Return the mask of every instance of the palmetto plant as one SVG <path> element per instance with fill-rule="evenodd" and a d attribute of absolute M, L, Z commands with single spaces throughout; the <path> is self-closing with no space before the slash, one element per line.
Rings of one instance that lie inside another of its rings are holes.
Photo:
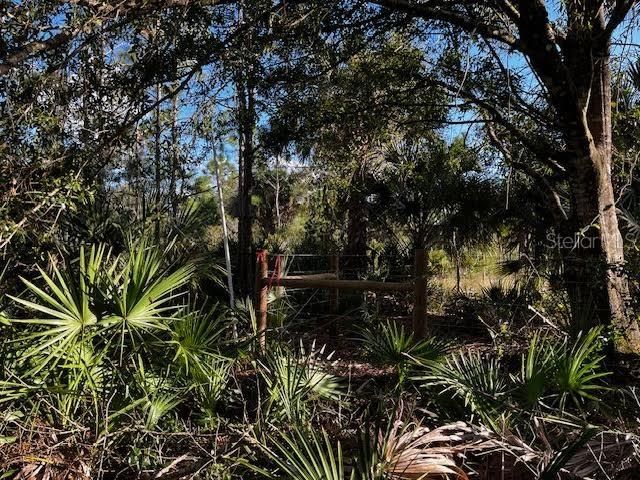
<path fill-rule="evenodd" d="M 345 463 L 340 442 L 334 447 L 325 431 L 320 434 L 313 431 L 307 432 L 295 428 L 291 434 L 282 434 L 277 438 L 271 438 L 274 449 L 265 448 L 264 451 L 286 477 L 291 480 L 336 480 L 357 479 L 353 471 L 350 476 L 345 476 Z M 280 478 L 280 476 L 274 476 L 262 468 L 258 469 L 263 475 L 272 478 Z"/>
<path fill-rule="evenodd" d="M 195 396 L 195 400 L 203 412 L 205 418 L 216 418 L 216 407 L 227 385 L 233 361 L 224 355 L 223 350 L 230 344 L 229 336 L 231 323 L 228 314 L 217 305 L 211 308 L 204 307 L 197 308 L 190 304 L 178 313 L 178 316 L 170 324 L 170 335 L 167 342 L 176 351 L 173 360 L 177 367 L 177 372 L 190 384 Z"/>
<path fill-rule="evenodd" d="M 261 468 L 254 468 L 269 478 L 286 478 L 292 480 L 427 480 L 435 479 L 468 480 L 468 476 L 457 464 L 467 453 L 488 451 L 500 448 L 500 442 L 488 432 L 473 428 L 462 422 L 447 425 L 433 430 L 410 423 L 403 423 L 393 417 L 387 426 L 371 428 L 368 422 L 359 433 L 360 441 L 352 459 L 344 456 L 340 441 L 333 445 L 326 432 L 306 431 L 297 427 L 290 433 L 282 433 L 268 439 L 272 447 L 263 447 L 263 451 L 279 470 L 273 473 Z"/>
<path fill-rule="evenodd" d="M 210 308 L 204 307 L 199 309 L 190 305 L 179 312 L 178 318 L 174 319 L 170 325 L 170 342 L 175 348 L 174 360 L 179 364 L 186 374 L 197 380 L 205 380 L 209 375 L 209 369 L 221 356 L 221 349 L 227 342 L 228 324 L 226 312 L 220 311 L 218 304 Z"/>
<path fill-rule="evenodd" d="M 423 371 L 415 375 L 415 379 L 427 386 L 438 388 L 439 395 L 446 394 L 463 400 L 463 404 L 472 412 L 478 414 L 483 421 L 494 428 L 499 427 L 495 421 L 499 413 L 506 411 L 510 414 L 518 414 L 527 421 L 541 409 L 565 411 L 567 398 L 573 400 L 573 406 L 579 409 L 583 407 L 585 400 L 598 401 L 595 393 L 606 391 L 601 380 L 609 374 L 602 369 L 603 356 L 599 354 L 601 343 L 600 338 L 603 328 L 597 327 L 571 342 L 566 339 L 559 341 L 549 336 L 535 335 L 531 341 L 528 351 L 522 358 L 520 375 L 509 375 L 496 357 L 475 352 L 463 352 L 452 355 L 443 362 L 422 365 Z"/>
<path fill-rule="evenodd" d="M 516 282 L 512 283 L 499 280 L 482 289 L 481 294 L 481 301 L 485 307 L 483 313 L 483 320 L 491 324 L 498 322 L 519 320 L 527 310 L 527 305 L 532 301 L 531 297 L 535 292 L 531 284 L 527 283 Z"/>
<path fill-rule="evenodd" d="M 195 396 L 197 402 L 204 414 L 204 418 L 214 418 L 216 415 L 216 410 L 219 402 L 227 386 L 229 379 L 232 364 L 228 359 L 218 358 L 209 363 L 206 369 L 206 377 L 195 383 Z"/>
<path fill-rule="evenodd" d="M 141 358 L 138 358 L 138 367 L 134 377 L 137 384 L 141 391 L 141 407 L 144 423 L 147 429 L 151 429 L 155 428 L 163 417 L 170 412 L 184 400 L 184 391 L 174 386 L 166 376 L 161 376 L 151 371 L 147 370 Z"/>
<path fill-rule="evenodd" d="M 232 311 L 238 320 L 238 333 L 246 332 L 247 336 L 256 343 L 255 347 L 257 347 L 258 330 L 256 313 L 252 301 L 248 298 L 235 300 L 237 301 Z"/>
<path fill-rule="evenodd" d="M 339 378 L 326 372 L 322 367 L 318 353 L 313 351 L 308 354 L 291 350 L 285 347 L 278 347 L 263 360 L 258 365 L 269 394 L 266 408 L 267 418 L 271 414 L 278 418 L 292 422 L 299 423 L 307 419 L 310 413 L 312 405 L 319 400 L 338 400 L 345 395 Z"/>
<path fill-rule="evenodd" d="M 547 398 L 551 404 L 557 404 L 563 410 L 568 399 L 572 400 L 574 406 L 581 407 L 585 400 L 598 401 L 595 393 L 607 390 L 601 380 L 609 374 L 602 369 L 603 355 L 599 354 L 602 344 L 601 340 L 602 328 L 597 326 L 584 335 L 580 334 L 572 343 L 566 338 L 560 341 L 550 336 L 533 335 L 527 353 L 523 358 L 520 377 L 511 377 L 515 385 L 515 400 L 525 408 L 533 408 L 538 406 L 543 398 Z"/>
<path fill-rule="evenodd" d="M 462 352 L 451 355 L 444 362 L 427 365 L 426 374 L 418 374 L 413 378 L 427 386 L 438 388 L 438 395 L 462 399 L 464 406 L 480 416 L 486 422 L 493 425 L 501 406 L 505 399 L 510 388 L 507 380 L 508 376 L 497 358 L 490 356 L 482 355 L 477 352 Z"/>
<path fill-rule="evenodd" d="M 560 407 L 564 408 L 567 398 L 571 398 L 577 406 L 584 400 L 598 401 L 595 392 L 607 390 L 600 381 L 610 373 L 602 370 L 602 362 L 605 357 L 600 354 L 602 343 L 600 338 L 602 333 L 602 327 L 595 327 L 584 335 L 580 334 L 574 343 L 570 345 L 566 340 L 558 350 L 559 353 L 555 361 L 555 385 L 560 396 Z"/>
<path fill-rule="evenodd" d="M 412 362 L 423 363 L 438 362 L 445 356 L 450 347 L 448 343 L 444 340 L 433 337 L 421 340 L 414 339 L 413 333 L 406 332 L 404 326 L 392 321 L 387 321 L 374 328 L 364 328 L 360 330 L 361 341 L 365 351 L 376 362 L 395 366 L 398 372 L 399 383 L 403 383 L 406 378 L 408 367 Z"/>
<path fill-rule="evenodd" d="M 99 400 L 99 396 L 104 390 L 110 381 L 108 368 L 105 358 L 107 352 L 103 350 L 96 352 L 91 342 L 85 342 L 79 344 L 71 351 L 66 354 L 64 360 L 60 365 L 61 373 L 57 380 L 61 389 L 58 395 L 58 402 L 60 410 L 66 419 L 71 419 L 82 406 L 85 399 L 90 398 L 96 406 Z"/>
<path fill-rule="evenodd" d="M 139 337 L 145 332 L 167 329 L 166 323 L 170 320 L 172 312 L 176 311 L 174 300 L 185 294 L 180 289 L 186 285 L 194 271 L 193 265 L 188 264 L 171 271 L 163 267 L 163 252 L 143 240 L 130 248 L 128 258 L 122 262 L 119 270 L 112 269 L 109 281 L 113 311 L 104 320 L 107 325 L 117 327 L 123 335 L 128 334 L 134 342 L 134 334 Z"/>
<path fill-rule="evenodd" d="M 22 352 L 25 357 L 38 357 L 34 368 L 36 372 L 44 368 L 53 366 L 92 340 L 98 329 L 98 322 L 100 314 L 95 307 L 96 303 L 102 304 L 103 292 L 100 284 L 104 278 L 102 272 L 111 257 L 105 246 L 92 246 L 88 255 L 81 247 L 77 270 L 62 271 L 55 265 L 51 276 L 38 266 L 40 274 L 49 292 L 24 279 L 22 281 L 34 298 L 33 301 L 15 297 L 10 297 L 17 303 L 39 314 L 39 317 L 26 319 L 14 319 L 10 322 L 17 325 L 23 324 L 31 327 L 20 340 L 30 346 Z"/>
<path fill-rule="evenodd" d="M 164 265 L 161 252 L 144 240 L 130 247 L 126 255 L 115 257 L 105 245 L 95 245 L 87 249 L 81 247 L 78 261 L 69 263 L 66 269 L 54 263 L 51 274 L 40 268 L 42 282 L 22 280 L 26 287 L 26 296 L 11 298 L 28 312 L 36 312 L 37 316 L 30 318 L 17 318 L 8 320 L 18 334 L 13 343 L 14 374 L 23 384 L 22 389 L 8 388 L 8 395 L 13 391 L 35 391 L 41 390 L 54 397 L 59 411 L 65 419 L 75 412 L 87 401 L 97 402 L 100 396 L 117 394 L 117 398 L 129 395 L 129 387 L 122 384 L 138 369 L 137 354 L 157 347 L 158 339 L 162 345 L 168 341 L 170 326 L 175 320 L 174 315 L 183 307 L 180 298 L 193 270 L 189 265 L 173 268 Z M 172 404 L 165 396 L 157 398 L 151 406 Z M 155 419 L 158 408 L 149 409 L 150 417 Z M 190 356 L 192 365 L 198 355 L 194 354 Z M 16 382 L 8 381 L 8 386 Z"/>
<path fill-rule="evenodd" d="M 357 480 L 406 480 L 418 478 L 430 479 L 435 478 L 467 479 L 466 473 L 456 465 L 456 457 L 460 458 L 460 448 L 453 445 L 454 443 L 465 442 L 474 437 L 471 428 L 461 422 L 431 430 L 411 422 L 404 422 L 398 418 L 398 412 L 384 423 L 376 422 L 372 425 L 366 424 L 360 431 L 359 447 L 354 462 L 354 469 Z"/>
<path fill-rule="evenodd" d="M 536 407 L 546 392 L 549 392 L 549 379 L 552 378 L 558 353 L 556 345 L 551 341 L 545 337 L 541 337 L 537 332 L 530 342 L 527 353 L 523 357 L 521 365 L 520 377 L 512 377 L 512 380 L 518 385 L 515 395 L 525 407 L 530 408 Z"/>
<path fill-rule="evenodd" d="M 188 264 L 170 272 L 162 267 L 162 254 L 144 241 L 130 248 L 128 258 L 113 258 L 105 246 L 92 246 L 88 255 L 82 247 L 76 271 L 63 272 L 55 265 L 52 277 L 40 268 L 41 275 L 50 293 L 28 281 L 22 280 L 35 300 L 11 297 L 18 303 L 42 315 L 36 318 L 10 320 L 16 325 L 25 324 L 30 325 L 31 329 L 22 340 L 28 339 L 31 346 L 25 352 L 27 357 L 39 356 L 35 369 L 41 369 L 53 362 L 58 362 L 82 343 L 88 341 L 105 347 L 113 345 L 112 338 L 121 338 L 117 343 L 122 351 L 127 336 L 133 341 L 145 332 L 168 329 L 166 324 L 171 318 L 170 314 L 181 306 L 173 302 L 184 293 L 180 289 L 185 286 L 193 270 Z"/>
<path fill-rule="evenodd" d="M 142 407 L 145 415 L 145 425 L 148 429 L 152 429 L 156 427 L 161 419 L 181 403 L 183 399 L 181 398 L 180 394 L 171 392 L 157 391 L 148 397 Z"/>

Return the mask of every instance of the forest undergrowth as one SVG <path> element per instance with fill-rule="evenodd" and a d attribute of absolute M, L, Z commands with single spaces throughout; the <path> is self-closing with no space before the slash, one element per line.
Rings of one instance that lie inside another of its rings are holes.
<path fill-rule="evenodd" d="M 359 308 L 355 317 L 338 325 L 339 335 L 316 329 L 305 335 L 305 321 L 281 312 L 296 312 L 296 300 L 283 289 L 271 299 L 270 312 L 278 312 L 263 352 L 256 336 L 256 316 L 250 301 L 240 301 L 232 308 L 213 303 L 198 291 L 196 280 L 206 273 L 204 263 L 189 259 L 173 242 L 163 250 L 144 240 L 130 243 L 128 250 L 116 256 L 106 245 L 88 246 L 65 265 L 52 265 L 33 281 L 23 280 L 24 293 L 9 298 L 10 306 L 2 316 L 2 348 L 0 464 L 6 478 L 287 478 L 292 480 L 475 478 L 633 478 L 638 469 L 640 403 L 633 371 L 607 352 L 609 331 L 597 327 L 570 338 L 556 326 L 540 321 L 518 326 L 515 317 L 506 325 L 489 302 L 484 304 L 483 335 L 463 335 L 464 328 L 432 332 L 426 339 L 415 339 L 403 321 L 377 313 L 372 303 Z"/>

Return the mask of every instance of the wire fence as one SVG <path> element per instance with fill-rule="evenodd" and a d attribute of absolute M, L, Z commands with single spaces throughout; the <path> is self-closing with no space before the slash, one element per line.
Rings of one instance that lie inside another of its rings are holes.
<path fill-rule="evenodd" d="M 611 313 L 607 305 L 582 295 L 593 290 L 595 279 L 593 274 L 585 274 L 570 281 L 557 274 L 542 273 L 530 262 L 532 267 L 509 273 L 504 264 L 520 259 L 502 255 L 475 255 L 458 266 L 450 265 L 446 268 L 429 265 L 425 274 L 427 283 L 425 323 L 430 334 L 469 339 L 518 336 L 523 339 L 533 332 L 546 329 L 562 333 L 591 328 L 594 318 L 602 320 Z M 411 283 L 415 281 L 415 259 L 405 255 L 337 255 L 322 253 L 299 253 L 295 254 L 269 255 L 267 277 L 270 293 L 268 307 L 269 332 L 287 338 L 294 331 L 300 339 L 322 339 L 323 343 L 349 343 L 363 325 L 372 326 L 388 320 L 403 324 L 409 332 L 414 326 L 415 294 L 413 290 L 395 291 L 339 290 L 337 302 L 327 284 L 320 288 L 295 288 L 279 286 L 279 277 L 303 277 L 336 272 L 339 279 L 362 281 Z"/>
<path fill-rule="evenodd" d="M 336 271 L 337 257 L 337 277 L 364 280 L 375 280 L 385 282 L 411 282 L 414 278 L 414 260 L 405 255 L 377 256 L 314 254 L 294 254 L 290 255 L 270 255 L 268 277 L 271 290 L 269 306 L 270 328 L 277 329 L 285 325 L 299 331 L 304 336 L 315 336 L 325 333 L 341 336 L 348 336 L 365 322 L 374 319 L 378 321 L 392 320 L 406 324 L 410 329 L 414 306 L 413 293 L 408 291 L 391 292 L 339 291 L 338 309 L 332 309 L 331 291 L 324 289 L 313 289 L 283 288 L 278 285 L 278 276 L 297 276 L 314 275 Z M 507 291 L 517 283 L 513 278 L 500 277 L 497 273 L 502 259 L 485 259 L 484 264 L 479 259 L 472 264 L 459 268 L 460 283 L 454 270 L 428 274 L 427 302 L 428 306 L 425 320 L 429 329 L 448 334 L 461 333 L 479 334 L 486 331 L 487 325 L 479 315 L 490 308 L 506 312 L 512 317 L 515 312 L 521 312 L 526 306 L 520 298 L 495 299 L 483 303 L 482 296 L 491 286 Z M 527 321 L 531 322 L 543 315 L 539 312 L 529 311 Z M 478 283 L 478 275 L 483 280 Z"/>

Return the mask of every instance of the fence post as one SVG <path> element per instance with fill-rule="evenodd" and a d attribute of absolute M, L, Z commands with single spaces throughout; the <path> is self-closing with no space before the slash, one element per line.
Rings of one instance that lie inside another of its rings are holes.
<path fill-rule="evenodd" d="M 275 279 L 276 297 L 278 299 L 282 291 L 282 287 L 280 287 L 280 279 L 282 276 L 282 269 L 283 255 L 278 253 L 275 257 L 274 270 L 273 268 L 272 280 Z"/>
<path fill-rule="evenodd" d="M 266 346 L 267 312 L 268 302 L 268 285 L 266 280 L 268 277 L 268 252 L 265 250 L 257 250 L 256 255 L 255 282 L 255 296 L 254 307 L 256 315 L 257 325 L 257 333 L 261 352 L 265 354 Z"/>
<path fill-rule="evenodd" d="M 339 292 L 337 288 L 333 288 L 329 290 L 329 299 L 330 313 L 337 316 L 339 309 Z M 337 281 L 340 277 L 339 272 L 339 255 L 332 255 L 330 258 L 330 271 L 335 274 Z M 331 322 L 330 331 L 333 335 L 337 334 L 337 318 L 333 318 Z"/>
<path fill-rule="evenodd" d="M 426 323 L 426 287 L 427 287 L 425 274 L 426 258 L 424 249 L 416 249 L 414 253 L 414 298 L 413 321 L 413 326 L 414 338 L 417 340 L 425 337 Z"/>

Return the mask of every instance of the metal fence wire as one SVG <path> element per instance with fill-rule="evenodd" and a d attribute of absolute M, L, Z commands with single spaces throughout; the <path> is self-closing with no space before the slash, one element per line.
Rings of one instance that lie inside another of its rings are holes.
<path fill-rule="evenodd" d="M 311 284 L 303 288 L 282 284 L 286 278 L 317 278 L 322 275 L 336 273 L 336 278 L 363 282 L 398 283 L 414 282 L 416 267 L 413 259 L 405 255 L 383 256 L 368 256 L 313 254 L 269 255 L 265 282 L 268 286 L 269 295 L 267 311 L 269 330 L 275 332 L 285 329 L 297 331 L 303 336 L 313 336 L 323 334 L 347 336 L 365 322 L 391 320 L 404 323 L 410 330 L 416 307 L 413 289 L 372 291 L 365 289 L 335 289 L 318 287 Z M 491 256 L 478 258 L 459 269 L 437 270 L 426 265 L 423 274 L 426 286 L 425 307 L 425 323 L 428 330 L 448 335 L 479 335 L 505 324 L 521 327 L 543 326 L 547 328 L 563 328 L 569 321 L 570 311 L 565 292 L 555 290 L 547 281 L 529 273 L 505 275 L 500 267 L 508 258 Z"/>

